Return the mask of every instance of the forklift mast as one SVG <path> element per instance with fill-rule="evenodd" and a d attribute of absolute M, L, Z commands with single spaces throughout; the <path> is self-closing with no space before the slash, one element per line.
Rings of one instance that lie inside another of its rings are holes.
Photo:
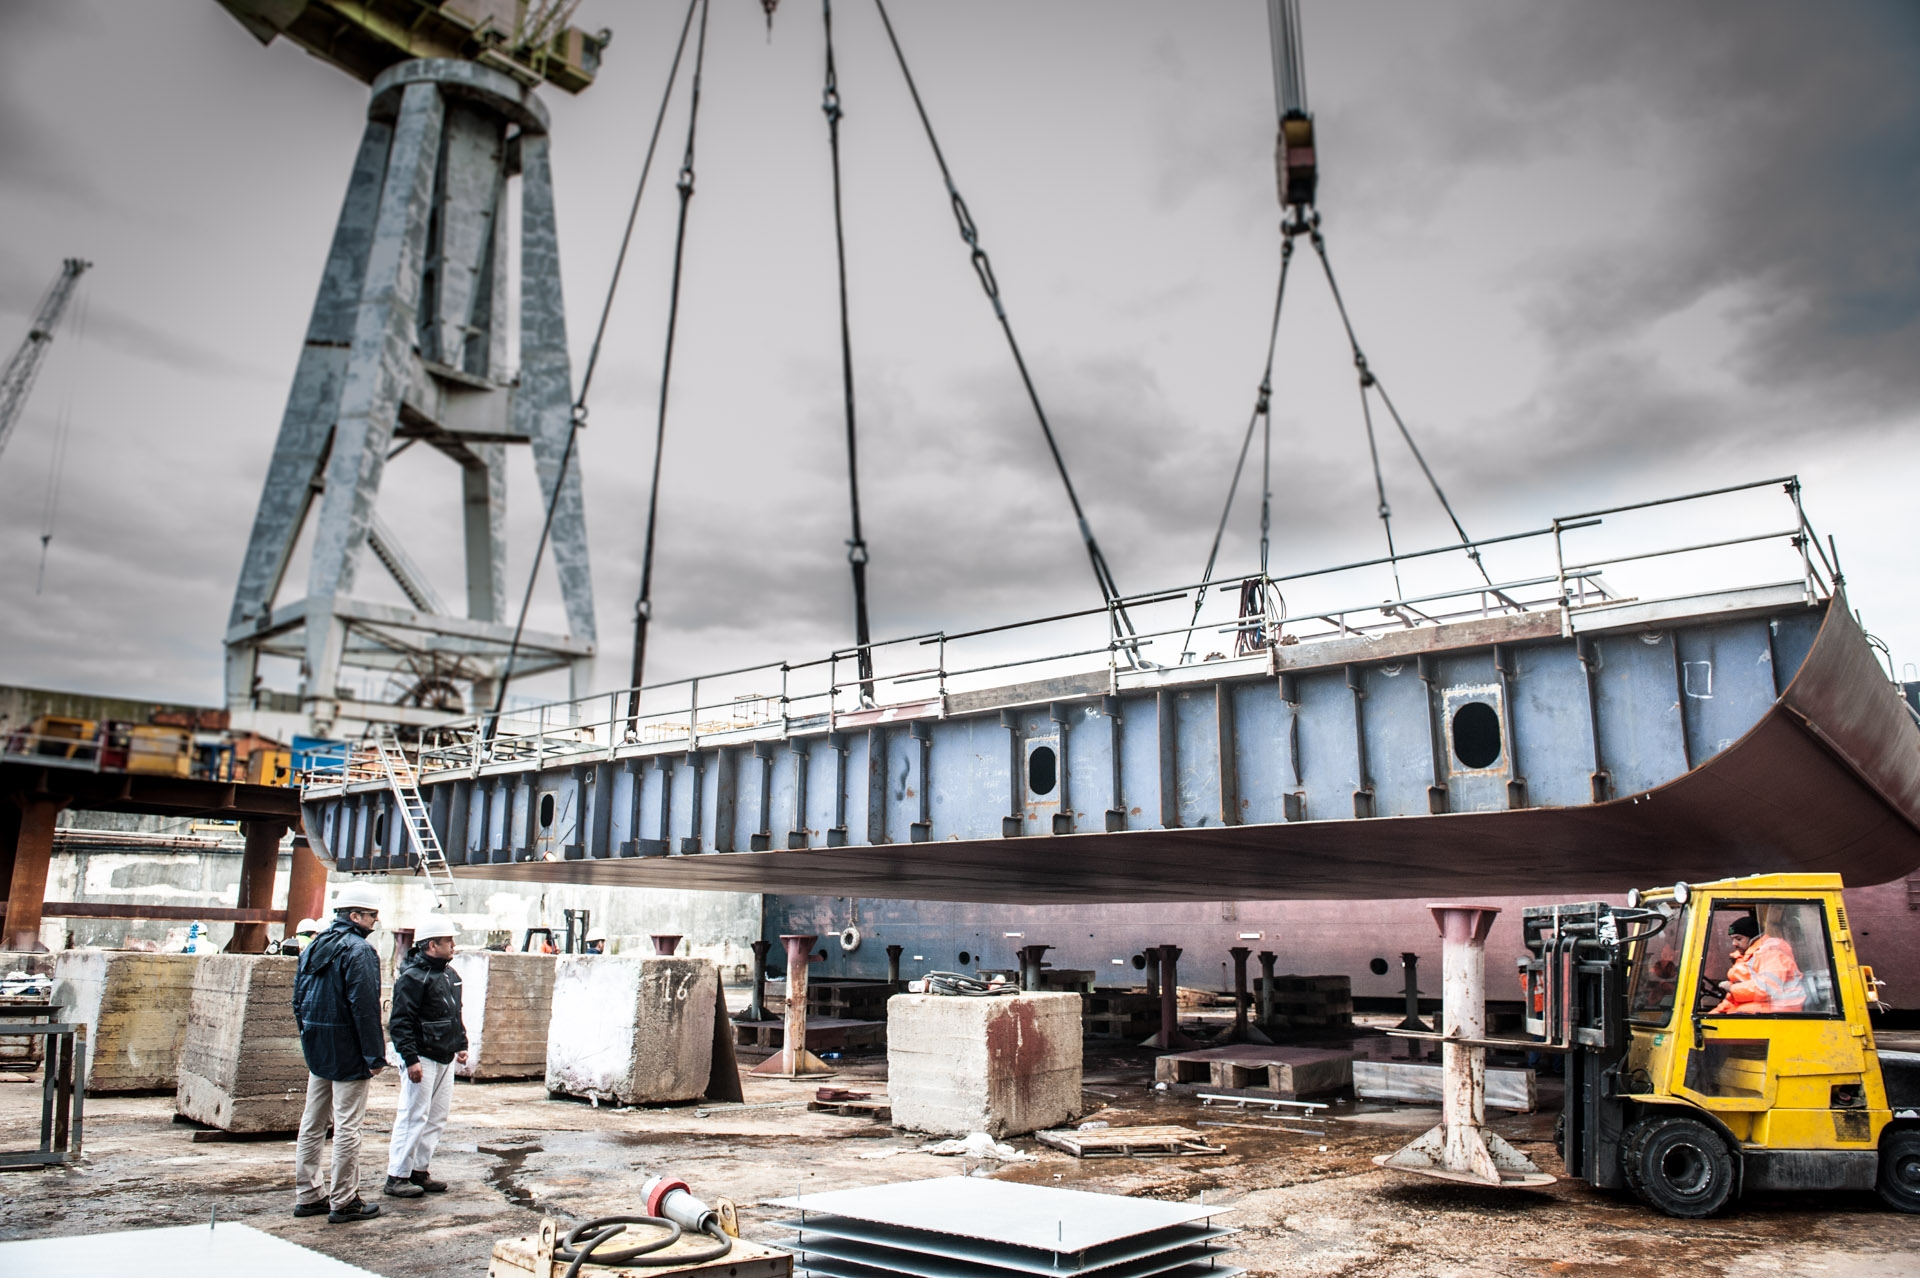
<path fill-rule="evenodd" d="M 1630 1043 L 1627 996 L 1633 945 L 1662 931 L 1672 919 L 1668 912 L 1655 908 L 1629 908 L 1592 902 L 1526 908 L 1521 919 L 1526 956 L 1519 963 L 1526 987 L 1525 1030 L 1541 1039 L 1541 1050 L 1565 1053 L 1565 1103 L 1557 1137 L 1566 1170 L 1600 1189 L 1623 1186 L 1621 1151 L 1626 1112 L 1620 1097 L 1649 1090 L 1620 1071 Z"/>

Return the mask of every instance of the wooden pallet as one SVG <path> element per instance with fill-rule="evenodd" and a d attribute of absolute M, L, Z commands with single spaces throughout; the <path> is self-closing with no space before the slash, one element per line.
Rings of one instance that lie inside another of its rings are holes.
<path fill-rule="evenodd" d="M 1080 1158 L 1115 1157 L 1142 1157 L 1223 1153 L 1226 1147 L 1209 1145 L 1204 1134 L 1195 1129 L 1173 1124 L 1085 1130 L 1064 1129 L 1037 1132 L 1034 1137 L 1042 1143 Z"/>
<path fill-rule="evenodd" d="M 1353 1083 L 1352 1053 L 1308 1048 L 1249 1044 L 1234 1045 L 1161 1055 L 1155 1061 L 1155 1080 L 1175 1086 L 1204 1087 L 1214 1091 L 1233 1090 L 1284 1097 L 1338 1090 Z"/>

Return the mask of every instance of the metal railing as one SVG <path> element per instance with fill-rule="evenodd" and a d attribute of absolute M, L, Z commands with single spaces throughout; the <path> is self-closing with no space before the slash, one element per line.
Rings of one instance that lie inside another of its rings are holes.
<path fill-rule="evenodd" d="M 1071 675 L 1111 693 L 1161 684 L 1218 661 L 1267 662 L 1267 650 L 1500 615 L 1554 612 L 1565 621 L 1583 610 L 1640 598 L 1602 575 L 1688 557 L 1681 596 L 1703 593 L 1703 557 L 1748 551 L 1752 566 L 1720 564 L 1727 586 L 1797 579 L 1809 604 L 1830 595 L 1841 579 L 1831 541 L 1821 544 L 1806 516 L 1798 477 L 1785 476 L 1557 517 L 1544 527 L 1291 573 L 1230 577 L 1121 598 L 1104 605 L 956 632 L 929 631 L 866 644 L 875 674 L 862 676 L 857 646 L 803 662 L 773 661 L 648 685 L 629 714 L 629 689 L 462 720 L 424 732 L 416 754 L 422 773 L 591 761 L 665 744 L 690 751 L 712 738 L 755 738 L 867 725 L 885 713 L 944 714 L 955 695 L 1006 690 L 1006 705 L 1022 701 L 1018 682 Z M 1713 535 L 1629 546 L 1607 553 L 1583 546 L 1591 532 L 1642 513 L 1749 496 L 1780 487 L 1790 507 L 1790 523 L 1769 516 L 1757 532 L 1725 527 L 1726 512 L 1705 511 Z M 1455 579 L 1372 601 L 1355 581 L 1383 581 L 1393 569 L 1411 578 L 1430 568 Z M 1495 579 L 1480 567 L 1490 552 L 1531 555 L 1534 569 Z M 310 773 L 310 786 L 379 779 L 350 762 L 337 773 Z M 1188 641 L 1195 636 L 1216 637 L 1222 649 L 1197 659 Z M 1757 555 L 1779 556 L 1783 547 L 1792 570 L 1766 568 Z M 1068 636 L 1034 652 L 1033 637 L 1063 631 Z M 1123 609 L 1135 628 L 1121 625 Z"/>

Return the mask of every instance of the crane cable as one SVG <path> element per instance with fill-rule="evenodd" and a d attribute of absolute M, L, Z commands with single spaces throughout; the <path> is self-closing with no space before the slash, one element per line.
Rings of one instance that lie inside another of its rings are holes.
<path fill-rule="evenodd" d="M 668 405 L 689 209 L 695 185 L 695 150 L 710 0 L 698 0 L 701 17 L 691 89 L 687 136 L 677 186 L 680 197 L 659 397 L 657 423 L 639 593 L 635 608 L 635 634 L 627 712 L 629 731 L 637 732 L 638 711 L 643 682 L 646 639 L 652 610 L 651 585 Z"/>
<path fill-rule="evenodd" d="M 1264 424 L 1260 559 L 1260 572 L 1263 579 L 1267 574 L 1271 515 L 1271 427 L 1270 404 L 1278 330 L 1294 246 L 1294 236 L 1289 223 L 1284 223 L 1281 261 L 1263 375 L 1241 446 L 1182 645 L 1181 659 L 1184 664 L 1191 656 L 1190 644 L 1216 565 L 1231 511 L 1256 427 Z"/>
<path fill-rule="evenodd" d="M 1113 639 L 1120 640 L 1133 663 L 1140 663 L 1138 640 L 1111 571 L 1095 537 L 1075 489 L 1053 431 L 1014 334 L 986 251 L 980 245 L 977 227 L 964 200 L 956 186 L 883 0 L 874 0 L 885 30 L 943 179 L 961 238 L 969 247 L 971 264 L 994 310 L 1070 504 L 1107 609 Z"/>
<path fill-rule="evenodd" d="M 858 473 L 856 419 L 842 199 L 839 130 L 842 112 L 834 53 L 831 0 L 821 0 L 825 38 L 825 74 L 821 106 L 828 123 L 833 189 L 833 207 L 838 276 L 838 291 L 851 531 L 847 544 L 854 593 L 857 664 L 862 704 L 871 705 L 874 699 L 874 669 L 869 620 L 866 573 L 869 554 L 862 532 Z"/>
<path fill-rule="evenodd" d="M 639 176 L 580 387 L 571 411 L 568 433 L 562 451 L 513 636 L 499 680 L 491 716 L 484 735 L 489 740 L 495 732 L 504 707 L 506 691 L 523 634 L 539 570 L 550 536 L 557 506 L 570 466 L 578 433 L 587 421 L 587 396 L 596 369 L 641 202 L 687 42 L 694 11 L 703 0 L 690 0 Z"/>
<path fill-rule="evenodd" d="M 1466 553 L 1489 586 L 1493 584 L 1479 553 L 1453 509 L 1441 486 L 1377 375 L 1371 368 L 1359 344 L 1334 274 L 1316 213 L 1309 236 L 1322 266 L 1350 345 L 1357 374 L 1364 418 L 1379 502 L 1379 513 L 1386 530 L 1390 560 L 1395 559 L 1389 509 L 1384 489 L 1367 391 L 1376 391 L 1454 528 Z M 1401 588 L 1396 559 L 1392 565 L 1397 592 Z"/>

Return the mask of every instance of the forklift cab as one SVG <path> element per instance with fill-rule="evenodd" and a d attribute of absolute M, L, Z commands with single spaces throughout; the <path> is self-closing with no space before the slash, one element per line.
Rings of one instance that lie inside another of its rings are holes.
<path fill-rule="evenodd" d="M 1920 1211 L 1920 1057 L 1875 1051 L 1868 1015 L 1873 977 L 1856 958 L 1837 876 L 1787 873 L 1631 893 L 1627 909 L 1600 904 L 1529 908 L 1524 915 L 1529 1030 L 1569 1053 L 1566 1107 L 1559 1136 L 1568 1171 L 1600 1187 L 1626 1187 L 1669 1215 L 1710 1216 L 1741 1192 L 1771 1189 L 1873 1189 L 1900 1211 Z"/>

